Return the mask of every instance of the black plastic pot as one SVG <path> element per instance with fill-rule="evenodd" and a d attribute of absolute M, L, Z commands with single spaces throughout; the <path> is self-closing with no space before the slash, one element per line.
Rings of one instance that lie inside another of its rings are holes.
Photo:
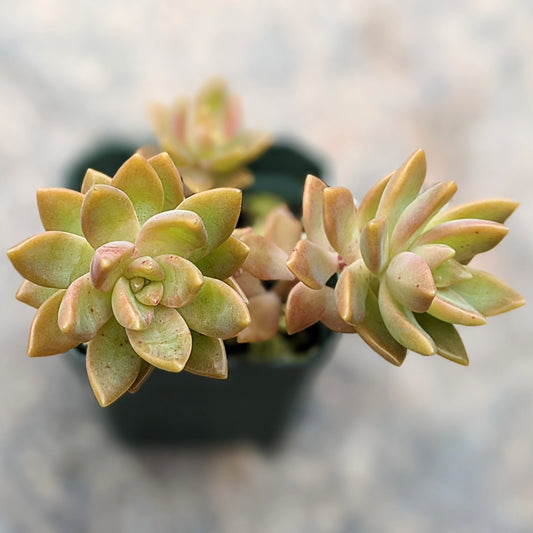
<path fill-rule="evenodd" d="M 127 394 L 105 409 L 105 415 L 119 435 L 134 444 L 204 444 L 240 440 L 251 440 L 268 448 L 278 442 L 294 414 L 312 376 L 328 357 L 338 336 L 320 324 L 299 334 L 285 338 L 283 343 L 265 343 L 254 345 L 255 355 L 246 354 L 247 345 L 231 345 L 227 346 L 229 369 L 227 380 L 219 381 L 182 372 L 178 375 L 156 370 L 136 394 Z M 250 166 L 256 177 L 256 183 L 244 193 L 243 210 L 256 192 L 267 192 L 282 197 L 296 214 L 300 212 L 303 187 L 307 173 L 321 175 L 320 165 L 301 150 L 288 144 L 277 144 Z M 107 145 L 73 168 L 67 184 L 73 188 L 79 188 L 85 169 L 90 167 L 112 175 L 135 149 L 122 145 L 115 147 Z M 73 351 L 70 358 L 80 370 L 84 368 L 84 355 Z M 286 353 L 287 343 L 296 351 L 296 355 Z"/>

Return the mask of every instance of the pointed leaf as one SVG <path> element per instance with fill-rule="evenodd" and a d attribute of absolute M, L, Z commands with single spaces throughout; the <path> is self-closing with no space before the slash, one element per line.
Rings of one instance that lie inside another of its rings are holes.
<path fill-rule="evenodd" d="M 382 282 L 379 289 L 379 294 L 378 298 L 379 308 L 383 321 L 391 335 L 395 338 L 397 342 L 404 346 L 408 349 L 423 355 L 431 355 L 436 352 L 436 348 L 432 339 L 420 326 L 416 321 L 412 312 L 399 304 L 392 295 L 388 288 L 387 283 Z"/>
<path fill-rule="evenodd" d="M 455 256 L 455 250 L 449 246 L 442 244 L 424 244 L 426 245 L 416 246 L 410 250 L 420 256 L 428 265 L 432 271 L 451 258 Z"/>
<path fill-rule="evenodd" d="M 111 185 L 112 178 L 103 173 L 92 169 L 87 169 L 84 179 L 81 186 L 81 193 L 86 194 L 90 189 L 92 187 L 99 184 L 104 185 Z"/>
<path fill-rule="evenodd" d="M 128 329 L 133 330 L 143 330 L 149 326 L 154 316 L 154 308 L 143 304 L 138 301 L 131 289 L 129 279 L 122 277 L 116 283 L 113 289 L 111 302 L 114 315 L 119 324 Z"/>
<path fill-rule="evenodd" d="M 94 185 L 85 196 L 81 211 L 81 224 L 83 232 L 89 243 L 96 249 L 104 244 L 114 241 L 125 241 L 134 242 L 139 230 L 139 224 L 133 204 L 124 192 L 114 187 L 106 185 Z"/>
<path fill-rule="evenodd" d="M 139 222 L 141 226 L 147 220 L 154 215 L 162 211 L 164 200 L 164 192 L 162 183 L 157 173 L 147 160 L 139 154 L 133 154 L 119 169 L 113 178 L 111 185 L 125 192 L 133 204 Z"/>
<path fill-rule="evenodd" d="M 239 295 L 224 282 L 213 278 L 205 277 L 203 286 L 190 304 L 180 308 L 180 313 L 191 329 L 207 336 L 225 339 L 234 337 L 249 324 L 251 319 L 247 306 Z"/>
<path fill-rule="evenodd" d="M 207 239 L 207 233 L 200 217 L 195 212 L 178 209 L 161 213 L 152 217 L 143 225 L 135 243 L 137 248 L 142 255 L 151 256 L 166 254 L 178 255 L 184 257 L 190 257 L 197 249 L 203 249 Z"/>
<path fill-rule="evenodd" d="M 163 210 L 165 211 L 173 209 L 182 202 L 184 198 L 183 187 L 179 172 L 171 158 L 165 151 L 148 159 L 148 163 L 154 168 L 161 182 L 164 193 L 164 197 Z"/>
<path fill-rule="evenodd" d="M 467 301 L 484 316 L 492 316 L 512 310 L 525 304 L 524 299 L 508 285 L 493 275 L 477 269 L 469 268 L 468 270 L 472 276 L 471 279 L 457 283 L 453 287 L 454 292 L 459 295 Z"/>
<path fill-rule="evenodd" d="M 180 372 L 184 367 L 191 353 L 192 343 L 191 333 L 187 325 L 177 310 L 162 306 L 154 307 L 154 314 L 153 319 L 147 328 L 139 331 L 127 329 L 127 335 L 134 350 L 146 361 L 157 368 L 172 372 Z"/>
<path fill-rule="evenodd" d="M 7 254 L 16 270 L 25 278 L 38 285 L 56 288 L 67 288 L 71 282 L 89 271 L 90 262 L 94 251 L 86 240 L 82 237 L 69 233 L 57 231 L 49 231 L 29 238 L 10 249 Z"/>
<path fill-rule="evenodd" d="M 308 175 L 305 182 L 303 196 L 302 206 L 303 210 L 302 219 L 304 229 L 307 236 L 307 239 L 320 246 L 327 248 L 329 245 L 325 232 L 323 217 L 323 192 L 327 187 L 325 183 L 315 176 Z"/>
<path fill-rule="evenodd" d="M 196 332 L 191 332 L 192 336 L 192 350 L 189 358 L 184 368 L 185 371 L 198 375 L 218 379 L 227 379 L 228 367 L 225 347 L 223 341 L 220 339 L 204 336 Z"/>
<path fill-rule="evenodd" d="M 162 281 L 164 278 L 164 271 L 158 262 L 150 256 L 142 256 L 131 261 L 125 271 L 124 276 L 129 279 L 138 278 L 142 278 L 153 281 Z"/>
<path fill-rule="evenodd" d="M 323 207 L 324 227 L 329 242 L 332 246 L 348 264 L 354 262 L 359 257 L 356 210 L 353 197 L 350 191 L 343 187 L 329 187 L 324 189 L 323 194 Z"/>
<path fill-rule="evenodd" d="M 465 299 L 457 293 L 451 288 L 438 289 L 437 294 L 427 312 L 434 317 L 446 322 L 472 326 L 485 324 L 487 319 L 478 311 Z"/>
<path fill-rule="evenodd" d="M 469 269 L 453 259 L 449 259 L 433 271 L 433 278 L 434 278 L 436 287 L 440 288 L 447 287 L 472 278 L 472 275 Z"/>
<path fill-rule="evenodd" d="M 300 282 L 293 287 L 288 296 L 285 314 L 287 329 L 287 333 L 294 334 L 307 328 L 321 320 L 326 309 L 326 304 L 327 292 L 325 286 L 318 290 L 312 289 Z"/>
<path fill-rule="evenodd" d="M 462 340 L 455 327 L 451 324 L 437 319 L 426 313 L 420 315 L 416 315 L 416 320 L 420 325 L 431 337 L 436 345 L 437 353 L 443 357 L 459 364 L 468 365 L 468 357 Z"/>
<path fill-rule="evenodd" d="M 80 342 L 86 342 L 92 339 L 98 331 L 112 316 L 111 299 L 111 294 L 102 292 L 94 288 L 91 282 L 89 274 L 85 274 L 76 280 L 70 285 L 65 294 L 59 310 L 58 319 L 58 324 L 61 331 L 70 337 L 76 339 Z"/>
<path fill-rule="evenodd" d="M 97 335 L 88 343 L 86 359 L 87 373 L 91 386 L 98 402 L 103 407 L 108 406 L 129 390 L 131 386 L 135 381 L 139 373 L 141 365 L 141 360 L 131 346 L 125 330 L 113 319 L 100 329 Z"/>
<path fill-rule="evenodd" d="M 301 224 L 288 208 L 286 205 L 280 205 L 272 210 L 268 215 L 265 221 L 264 235 L 266 239 L 272 242 L 284 251 L 287 255 L 291 253 L 296 244 L 301 237 L 303 230 Z"/>
<path fill-rule="evenodd" d="M 369 289 L 372 276 L 370 272 L 365 265 L 363 259 L 360 259 L 345 268 L 341 273 L 335 288 L 335 294 L 337 309 L 340 316 L 345 322 L 354 325 L 361 323 L 365 318 L 367 295 Z"/>
<path fill-rule="evenodd" d="M 39 308 L 46 300 L 56 293 L 58 289 L 40 286 L 33 283 L 27 280 L 24 280 L 16 293 L 16 298 L 20 301 L 35 308 Z"/>
<path fill-rule="evenodd" d="M 344 321 L 340 316 L 337 309 L 335 293 L 334 289 L 330 287 L 325 287 L 326 291 L 326 307 L 320 321 L 327 327 L 333 331 L 341 333 L 356 333 L 356 328 L 352 325 Z"/>
<path fill-rule="evenodd" d="M 270 292 L 265 292 L 249 299 L 248 307 L 251 318 L 250 324 L 238 334 L 237 339 L 238 343 L 262 342 L 270 339 L 278 333 L 281 313 L 281 301 L 276 293 Z"/>
<path fill-rule="evenodd" d="M 81 207 L 83 200 L 83 195 L 79 192 L 68 189 L 60 188 L 42 188 L 37 190 L 37 202 L 40 216 L 44 229 L 49 231 L 54 230 L 62 231 L 71 233 L 82 236 L 81 223 Z"/>
<path fill-rule="evenodd" d="M 243 268 L 255 277 L 264 280 L 290 280 L 294 277 L 287 265 L 287 256 L 285 252 L 264 237 L 251 232 L 243 234 L 240 238 L 249 248 L 249 252 L 243 264 Z"/>
<path fill-rule="evenodd" d="M 338 255 L 329 251 L 309 240 L 300 240 L 289 257 L 286 263 L 291 272 L 308 286 L 313 289 L 320 289 L 325 285 L 331 276 L 337 272 L 339 266 Z"/>
<path fill-rule="evenodd" d="M 64 296 L 65 290 L 59 290 L 42 304 L 36 314 L 31 325 L 28 343 L 27 352 L 30 357 L 38 357 L 58 354 L 66 352 L 79 344 L 79 341 L 65 335 L 58 327 L 58 314 L 60 305 Z"/>
<path fill-rule="evenodd" d="M 508 232 L 508 228 L 498 223 L 473 219 L 462 219 L 445 222 L 423 233 L 416 241 L 416 245 L 435 243 L 445 244 L 455 249 L 456 253 L 455 258 L 459 262 L 464 264 L 469 262 L 476 254 L 489 250 L 498 244 Z"/>
<path fill-rule="evenodd" d="M 395 299 L 410 310 L 418 313 L 422 313 L 428 310 L 437 291 L 431 270 L 425 261 L 419 256 L 411 252 L 402 252 L 392 259 L 387 269 L 385 276 L 388 288 Z"/>
<path fill-rule="evenodd" d="M 159 281 L 153 281 L 143 286 L 144 287 L 137 292 L 135 294 L 136 299 L 142 304 L 149 306 L 154 306 L 158 305 L 161 301 L 164 292 L 163 283 Z"/>
<path fill-rule="evenodd" d="M 380 273 L 387 263 L 389 259 L 389 254 L 388 223 L 386 217 L 378 217 L 369 221 L 363 229 L 360 239 L 360 251 L 363 259 L 368 269 L 376 275 Z"/>
<path fill-rule="evenodd" d="M 98 248 L 95 252 L 90 265 L 90 276 L 92 284 L 95 288 L 104 292 L 111 291 L 118 278 L 123 275 L 125 269 L 132 258 L 137 254 L 133 243 L 126 241 L 116 241 L 104 245 Z"/>
<path fill-rule="evenodd" d="M 133 394 L 137 392 L 141 387 L 145 383 L 152 373 L 154 369 L 154 367 L 141 358 L 138 358 L 140 362 L 140 368 L 137 377 L 128 390 L 129 393 Z M 129 338 L 128 343 L 129 345 Z"/>
<path fill-rule="evenodd" d="M 356 212 L 356 218 L 357 226 L 360 230 L 372 219 L 376 217 L 376 213 L 384 190 L 391 179 L 395 172 L 392 172 L 383 178 L 370 189 L 361 202 Z"/>
<path fill-rule="evenodd" d="M 225 279 L 231 276 L 241 267 L 249 253 L 249 247 L 240 240 L 234 237 L 231 237 L 220 246 L 213 251 L 196 262 L 196 266 L 200 269 L 203 275 L 219 279 Z"/>
<path fill-rule="evenodd" d="M 265 292 L 265 289 L 263 285 L 260 280 L 254 277 L 247 272 L 241 269 L 237 272 L 233 278 L 247 297 L 250 298 L 257 295 Z"/>

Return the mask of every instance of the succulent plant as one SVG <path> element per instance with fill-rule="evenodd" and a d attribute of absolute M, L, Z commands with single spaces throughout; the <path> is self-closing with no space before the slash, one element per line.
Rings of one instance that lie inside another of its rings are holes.
<path fill-rule="evenodd" d="M 214 79 L 205 85 L 192 102 L 186 97 L 178 98 L 170 107 L 160 103 L 152 105 L 150 114 L 155 132 L 161 149 L 169 153 L 182 174 L 184 182 L 191 191 L 196 192 L 222 186 L 244 188 L 253 182 L 253 175 L 245 166 L 264 152 L 271 145 L 271 137 L 267 134 L 259 132 L 241 130 L 240 101 L 229 93 L 225 82 L 220 79 Z"/>
<path fill-rule="evenodd" d="M 288 300 L 287 323 L 289 332 L 298 331 L 319 320 L 328 321 L 332 317 L 342 331 L 331 308 L 333 300 L 339 316 L 346 325 L 354 328 L 371 347 L 391 363 L 401 365 L 408 349 L 423 355 L 437 354 L 460 364 L 468 364 L 467 352 L 454 325 L 480 325 L 486 323 L 486 317 L 505 312 L 524 304 L 522 297 L 502 281 L 488 273 L 470 266 L 473 257 L 496 246 L 509 230 L 502 224 L 517 206 L 517 202 L 501 199 L 482 200 L 442 210 L 456 192 L 456 185 L 450 181 L 433 185 L 420 193 L 426 174 L 425 152 L 418 150 L 400 168 L 377 183 L 368 193 L 357 209 L 350 191 L 342 187 L 328 187 L 316 177 L 308 176 L 305 187 L 303 221 L 306 238 L 299 241 L 288 261 L 289 268 L 301 282 L 295 286 Z M 334 291 L 325 285 L 333 276 L 338 276 Z"/>
<path fill-rule="evenodd" d="M 108 405 L 127 391 L 136 391 L 155 367 L 172 372 L 186 371 L 216 378 L 226 378 L 227 364 L 223 339 L 234 337 L 250 323 L 250 314 L 241 296 L 226 282 L 247 258 L 248 247 L 232 235 L 240 213 L 241 190 L 223 187 L 184 198 L 180 176 L 170 157 L 163 152 L 148 160 L 137 154 L 124 163 L 113 178 L 93 170 L 87 172 L 80 192 L 64 189 L 40 189 L 37 194 L 38 208 L 45 232 L 29 238 L 7 251 L 11 262 L 25 279 L 17 294 L 18 299 L 38 309 L 30 330 L 28 353 L 32 358 L 62 353 L 82 343 L 87 343 L 87 372 L 95 395 L 101 405 Z"/>

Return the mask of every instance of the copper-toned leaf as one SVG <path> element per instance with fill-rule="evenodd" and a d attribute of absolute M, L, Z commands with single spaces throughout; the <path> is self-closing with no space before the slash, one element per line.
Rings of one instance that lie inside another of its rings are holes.
<path fill-rule="evenodd" d="M 28 343 L 27 352 L 30 357 L 38 357 L 58 354 L 66 352 L 79 344 L 79 341 L 67 336 L 59 329 L 57 320 L 59 308 L 65 292 L 64 290 L 59 290 L 42 304 L 36 314 L 31 325 Z"/>
<path fill-rule="evenodd" d="M 81 211 L 81 224 L 83 232 L 88 242 L 96 249 L 104 244 L 114 241 L 125 241 L 134 242 L 139 230 L 139 224 L 133 204 L 124 192 L 114 187 L 107 185 L 94 185 L 85 196 Z"/>
<path fill-rule="evenodd" d="M 225 279 L 231 276 L 241 267 L 249 253 L 249 247 L 242 241 L 234 237 L 231 237 L 220 246 L 213 251 L 196 262 L 196 265 L 205 276 L 221 279 Z"/>
<path fill-rule="evenodd" d="M 323 287 L 332 275 L 336 273 L 339 267 L 338 254 L 329 251 L 309 240 L 300 240 L 287 260 L 287 266 L 294 275 L 312 289 L 319 289 Z"/>
<path fill-rule="evenodd" d="M 402 252 L 394 257 L 387 268 L 385 276 L 386 281 L 391 293 L 395 299 L 410 310 L 419 313 L 427 311 L 437 291 L 431 270 L 425 261 L 419 256 L 411 252 Z"/>
<path fill-rule="evenodd" d="M 443 321 L 453 323 L 472 326 L 477 325 L 482 325 L 486 323 L 486 318 L 465 299 L 451 288 L 438 289 L 437 294 L 428 310 L 429 314 Z"/>
<path fill-rule="evenodd" d="M 191 332 L 192 338 L 192 350 L 189 358 L 184 368 L 185 371 L 198 375 L 218 379 L 227 379 L 228 369 L 225 345 L 221 339 L 205 336 L 195 332 Z"/>
<path fill-rule="evenodd" d="M 325 287 L 326 291 L 326 306 L 323 314 L 321 318 L 321 322 L 333 331 L 341 333 L 356 333 L 356 328 L 352 325 L 344 321 L 340 316 L 337 309 L 335 293 L 334 289 L 330 287 Z"/>
<path fill-rule="evenodd" d="M 56 288 L 67 288 L 71 282 L 89 271 L 90 262 L 94 251 L 84 238 L 70 233 L 55 231 L 48 231 L 29 238 L 8 250 L 7 254 L 16 270 L 25 278 L 38 285 Z"/>
<path fill-rule="evenodd" d="M 172 254 L 184 257 L 189 257 L 197 250 L 204 247 L 207 239 L 207 233 L 201 218 L 195 212 L 179 209 L 161 213 L 152 217 L 143 225 L 135 243 L 137 248 L 142 255 L 153 256 L 165 254 Z"/>
<path fill-rule="evenodd" d="M 288 280 L 294 277 L 287 265 L 287 257 L 286 253 L 269 240 L 262 236 L 251 232 L 243 234 L 240 238 L 249 248 L 249 252 L 243 264 L 243 268 L 255 277 L 264 280 L 278 280 L 283 279 Z"/>
<path fill-rule="evenodd" d="M 264 287 L 260 280 L 250 274 L 242 269 L 240 269 L 233 277 L 236 282 L 242 290 L 247 297 L 249 298 L 262 293 L 266 291 Z"/>
<path fill-rule="evenodd" d="M 169 210 L 173 209 L 183 201 L 184 195 L 182 181 L 179 172 L 171 158 L 165 151 L 150 158 L 148 162 L 155 170 L 163 186 L 164 196 L 163 210 Z"/>
<path fill-rule="evenodd" d="M 265 221 L 264 236 L 284 251 L 287 255 L 291 253 L 296 244 L 301 237 L 303 229 L 301 223 L 292 213 L 286 205 L 279 205 L 269 213 Z"/>
<path fill-rule="evenodd" d="M 123 273 L 131 259 L 137 254 L 133 243 L 126 241 L 117 241 L 103 245 L 96 250 L 92 259 L 90 267 L 90 275 L 91 281 L 94 287 L 104 292 L 110 291 L 118 279 Z"/>
<path fill-rule="evenodd" d="M 250 324 L 238 334 L 237 339 L 238 343 L 260 342 L 268 340 L 275 336 L 279 329 L 279 324 L 281 313 L 281 302 L 277 294 L 270 292 L 265 292 L 249 299 L 248 306 L 251 318 Z"/>
<path fill-rule="evenodd" d="M 353 197 L 350 191 L 343 187 L 329 187 L 324 189 L 323 194 L 323 207 L 324 227 L 328 240 L 331 245 L 342 257 L 347 264 L 352 263 L 359 257 L 357 233 L 357 226 L 356 211 Z"/>
<path fill-rule="evenodd" d="M 113 313 L 117 321 L 124 327 L 131 330 L 141 330 L 147 328 L 153 319 L 154 313 L 154 308 L 143 304 L 138 301 L 131 288 L 128 278 L 121 277 L 115 284 L 112 294 L 112 301 L 111 299 Z"/>
<path fill-rule="evenodd" d="M 523 297 L 502 281 L 495 276 L 486 272 L 471 268 L 467 268 L 472 278 L 458 283 L 453 286 L 453 291 L 459 295 L 467 301 L 484 316 L 491 316 L 510 311 L 525 304 Z"/>
<path fill-rule="evenodd" d="M 234 337 L 251 322 L 250 315 L 247 306 L 239 295 L 224 282 L 216 279 L 205 277 L 203 285 L 193 301 L 179 310 L 181 314 L 191 329 L 207 336 L 225 339 Z"/>
<path fill-rule="evenodd" d="M 285 314 L 288 334 L 293 334 L 303 330 L 321 320 L 326 309 L 326 286 L 318 290 L 312 289 L 300 282 L 293 287 L 288 296 Z"/>
<path fill-rule="evenodd" d="M 58 289 L 40 286 L 33 283 L 27 280 L 24 280 L 16 293 L 16 298 L 20 301 L 35 308 L 39 308 L 48 298 L 57 292 Z"/>
<path fill-rule="evenodd" d="M 139 331 L 127 329 L 127 334 L 133 348 L 139 356 L 152 365 L 163 370 L 174 372 L 180 372 L 184 367 L 191 353 L 192 343 L 191 333 L 184 320 L 176 310 L 162 306 L 158 306 L 154 308 L 153 320 L 147 328 Z"/>
<path fill-rule="evenodd" d="M 434 278 L 436 287 L 441 288 L 450 286 L 465 280 L 471 279 L 472 275 L 469 269 L 453 259 L 449 259 L 433 270 L 433 278 Z"/>
<path fill-rule="evenodd" d="M 395 172 L 392 172 L 383 178 L 370 189 L 361 202 L 356 213 L 356 217 L 357 227 L 361 230 L 371 219 L 375 218 L 379 203 L 384 190 L 391 179 Z"/>
<path fill-rule="evenodd" d="M 158 305 L 161 301 L 164 292 L 163 283 L 159 281 L 153 281 L 146 284 L 137 292 L 135 294 L 136 299 L 142 304 L 149 306 L 154 306 Z"/>
<path fill-rule="evenodd" d="M 329 245 L 325 232 L 323 220 L 323 192 L 327 185 L 315 176 L 308 175 L 305 182 L 303 195 L 302 206 L 303 210 L 302 219 L 304 230 L 307 236 L 307 239 L 323 247 L 328 247 Z"/>
<path fill-rule="evenodd" d="M 141 365 L 141 360 L 131 346 L 125 331 L 115 320 L 111 319 L 108 323 L 101 328 L 96 336 L 87 345 L 86 365 L 88 378 L 98 403 L 103 407 L 108 406 L 129 390 L 131 386 L 135 381 L 139 373 Z"/>
<path fill-rule="evenodd" d="M 367 297 L 372 275 L 365 265 L 363 259 L 360 259 L 345 268 L 340 275 L 335 288 L 335 293 L 337 309 L 340 316 L 343 320 L 350 324 L 358 324 L 364 320 Z"/>
<path fill-rule="evenodd" d="M 130 262 L 123 275 L 129 279 L 136 278 L 144 278 L 153 281 L 162 281 L 164 278 L 164 271 L 158 262 L 150 256 L 137 257 L 137 258 Z"/>
<path fill-rule="evenodd" d="M 198 293 L 204 281 L 204 277 L 198 268 L 186 259 L 175 255 L 163 255 L 155 257 L 157 261 L 164 273 L 163 286 L 164 290 L 161 300 L 161 304 L 174 308 L 179 308 L 191 302 Z"/>
<path fill-rule="evenodd" d="M 53 230 L 63 231 L 82 236 L 80 215 L 81 217 L 81 207 L 83 200 L 83 195 L 79 192 L 63 188 L 42 188 L 37 190 L 37 202 L 40 216 L 44 229 L 49 231 Z"/>
<path fill-rule="evenodd" d="M 389 256 L 388 222 L 386 217 L 382 216 L 371 220 L 366 224 L 361 233 L 360 244 L 360 249 L 361 255 L 368 269 L 376 275 L 380 273 L 387 263 Z"/>
<path fill-rule="evenodd" d="M 92 186 L 100 184 L 103 185 L 110 185 L 112 178 L 101 172 L 89 168 L 86 172 L 84 179 L 81 186 L 81 193 L 85 194 L 89 191 Z"/>
<path fill-rule="evenodd" d="M 86 342 L 92 339 L 98 331 L 112 316 L 111 299 L 111 293 L 105 293 L 95 289 L 91 282 L 89 274 L 85 274 L 76 280 L 70 285 L 65 294 L 58 313 L 58 324 L 61 331 L 70 337 L 76 339 L 80 342 Z"/>

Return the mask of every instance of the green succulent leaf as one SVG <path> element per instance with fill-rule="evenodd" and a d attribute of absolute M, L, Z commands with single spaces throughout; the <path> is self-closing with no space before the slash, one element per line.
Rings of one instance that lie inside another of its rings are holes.
<path fill-rule="evenodd" d="M 337 309 L 340 316 L 344 321 L 355 326 L 365 320 L 367 296 L 370 288 L 370 283 L 372 276 L 363 259 L 359 259 L 345 268 L 340 275 L 335 288 L 335 294 Z"/>
<path fill-rule="evenodd" d="M 250 232 L 241 235 L 240 240 L 250 249 L 243 264 L 243 268 L 257 278 L 264 280 L 292 280 L 294 277 L 287 265 L 287 256 L 284 251 L 263 236 Z"/>
<path fill-rule="evenodd" d="M 137 248 L 142 255 L 153 256 L 168 254 L 178 255 L 187 258 L 192 257 L 193 253 L 199 249 L 203 249 L 207 240 L 206 229 L 199 215 L 191 211 L 179 209 L 178 210 L 163 212 L 152 217 L 143 225 L 135 243 Z"/>
<path fill-rule="evenodd" d="M 149 306 L 154 306 L 158 305 L 161 301 L 164 291 L 163 283 L 159 281 L 153 281 L 145 285 L 137 292 L 135 294 L 136 299 L 142 304 Z"/>
<path fill-rule="evenodd" d="M 293 334 L 303 330 L 321 320 L 326 309 L 326 301 L 327 295 L 326 286 L 317 290 L 311 288 L 299 281 L 291 290 L 288 296 L 285 314 L 287 329 L 288 334 Z"/>
<path fill-rule="evenodd" d="M 111 299 L 111 293 L 105 293 L 98 290 L 91 283 L 90 275 L 88 273 L 73 282 L 66 291 L 58 313 L 58 324 L 61 331 L 70 337 L 81 342 L 86 342 L 92 339 L 98 331 L 112 316 Z"/>
<path fill-rule="evenodd" d="M 154 316 L 154 307 L 147 306 L 138 301 L 131 288 L 129 280 L 124 277 L 120 277 L 113 288 L 111 303 L 114 316 L 121 326 L 130 330 L 143 330 L 149 326 Z"/>
<path fill-rule="evenodd" d="M 58 322 L 58 314 L 65 290 L 59 290 L 44 302 L 39 308 L 33 320 L 30 330 L 27 352 L 30 357 L 37 357 L 53 355 L 63 353 L 75 347 L 80 343 L 77 340 L 67 336 L 59 329 Z"/>
<path fill-rule="evenodd" d="M 243 264 L 250 250 L 248 246 L 240 240 L 234 237 L 230 237 L 220 246 L 213 251 L 196 262 L 196 265 L 205 276 L 220 279 L 225 279 L 233 275 Z"/>
<path fill-rule="evenodd" d="M 86 172 L 84 179 L 81 186 L 81 193 L 85 194 L 95 185 L 111 185 L 112 178 L 101 172 L 89 168 Z"/>
<path fill-rule="evenodd" d="M 8 256 L 16 270 L 25 278 L 38 285 L 55 288 L 66 288 L 76 279 L 89 271 L 90 264 L 94 251 L 84 238 L 70 233 L 58 231 L 48 231 L 29 238 L 7 251 Z"/>
<path fill-rule="evenodd" d="M 103 292 L 111 291 L 114 285 L 118 279 L 123 273 L 131 259 L 137 254 L 133 243 L 126 241 L 116 241 L 103 245 L 96 250 L 92 259 L 90 267 L 90 276 L 93 286 L 97 289 Z"/>
<path fill-rule="evenodd" d="M 325 231 L 323 219 L 323 193 L 327 186 L 323 181 L 313 175 L 308 175 L 305 182 L 302 203 L 303 212 L 302 217 L 303 226 L 308 240 L 324 248 L 329 248 L 329 243 Z"/>
<path fill-rule="evenodd" d="M 190 304 L 180 308 L 180 312 L 190 328 L 206 336 L 225 339 L 234 337 L 250 323 L 251 318 L 246 304 L 235 291 L 222 281 L 213 278 L 205 277 L 203 286 Z"/>
<path fill-rule="evenodd" d="M 103 407 L 108 406 L 129 390 L 137 378 L 141 365 L 141 360 L 131 346 L 125 330 L 112 318 L 101 328 L 96 336 L 88 343 L 86 359 L 87 373 L 91 386 L 98 402 Z"/>
<path fill-rule="evenodd" d="M 468 270 L 471 275 L 470 279 L 458 283 L 453 286 L 453 291 L 463 298 L 468 302 L 484 316 L 492 316 L 509 311 L 518 307 L 522 306 L 525 302 L 521 295 L 495 276 L 486 272 L 468 267 Z"/>
<path fill-rule="evenodd" d="M 152 373 L 154 369 L 154 367 L 143 359 L 139 358 L 140 363 L 140 367 L 139 372 L 135 380 L 132 384 L 128 390 L 129 393 L 133 394 L 137 392 L 141 387 L 145 383 Z M 128 341 L 129 344 L 129 338 Z"/>
<path fill-rule="evenodd" d="M 397 301 L 408 309 L 418 313 L 422 313 L 428 310 L 437 291 L 431 270 L 425 261 L 419 256 L 411 252 L 402 252 L 394 257 L 391 261 L 386 271 L 385 278 L 389 289 L 392 295 Z"/>
<path fill-rule="evenodd" d="M 458 293 L 451 288 L 441 288 L 437 290 L 437 294 L 427 312 L 434 317 L 446 322 L 471 326 L 486 324 L 486 318 L 464 298 Z"/>
<path fill-rule="evenodd" d="M 443 244 L 426 244 L 412 248 L 411 251 L 421 257 L 428 265 L 432 271 L 437 268 L 446 261 L 455 256 L 455 250 L 450 246 Z"/>
<path fill-rule="evenodd" d="M 323 194 L 323 207 L 324 227 L 329 242 L 333 248 L 344 260 L 348 264 L 353 262 L 358 259 L 359 255 L 357 237 L 357 221 L 356 210 L 353 197 L 350 191 L 343 187 L 329 187 L 324 189 Z"/>
<path fill-rule="evenodd" d="M 228 367 L 225 347 L 223 341 L 220 339 L 204 336 L 196 332 L 191 332 L 192 338 L 192 350 L 189 358 L 184 368 L 185 371 L 198 375 L 218 379 L 227 379 Z"/>
<path fill-rule="evenodd" d="M 300 240 L 297 244 L 293 252 L 289 257 L 286 263 L 291 272 L 308 286 L 313 289 L 321 289 L 327 282 L 331 276 L 337 272 L 339 266 L 337 254 L 332 252 L 309 240 Z"/>
<path fill-rule="evenodd" d="M 462 265 L 457 261 L 453 259 L 449 259 L 433 270 L 433 279 L 434 277 L 436 287 L 441 288 L 447 287 L 472 278 L 472 274 L 468 268 Z"/>
<path fill-rule="evenodd" d="M 375 274 L 379 274 L 386 265 L 389 259 L 388 232 L 388 222 L 386 217 L 382 216 L 371 220 L 364 226 L 360 239 L 360 251 L 365 264 L 370 271 Z"/>
<path fill-rule="evenodd" d="M 185 199 L 178 207 L 179 210 L 187 210 L 198 214 L 203 222 L 207 235 L 207 239 L 204 245 L 194 252 L 189 259 L 192 261 L 197 261 L 214 250 L 230 237 L 237 223 L 240 213 L 242 198 L 242 192 L 237 189 L 222 187 L 215 189 L 206 191 L 195 194 Z"/>
<path fill-rule="evenodd" d="M 67 232 L 82 236 L 81 223 L 80 219 L 81 215 L 81 208 L 83 200 L 83 195 L 79 192 L 68 189 L 60 188 L 42 188 L 37 190 L 37 201 L 40 217 L 45 230 L 50 231 L 54 230 Z"/>
<path fill-rule="evenodd" d="M 270 339 L 276 335 L 279 329 L 279 324 L 281 313 L 281 301 L 278 295 L 273 292 L 269 291 L 250 298 L 248 304 L 251 320 L 250 324 L 238 334 L 237 339 L 238 343 L 262 342 Z"/>
<path fill-rule="evenodd" d="M 81 210 L 81 224 L 83 233 L 90 244 L 95 249 L 109 242 L 116 241 L 124 241 L 135 242 L 139 229 L 139 224 L 134 207 L 128 196 L 123 191 L 108 185 L 95 185 L 86 193 Z"/>
<path fill-rule="evenodd" d="M 162 306 L 153 307 L 154 314 L 153 319 L 148 327 L 139 331 L 130 329 L 126 330 L 129 340 L 136 353 L 146 361 L 157 368 L 173 372 L 180 372 L 184 367 L 191 353 L 192 343 L 191 333 L 184 320 L 176 310 Z"/>
<path fill-rule="evenodd" d="M 164 193 L 163 211 L 172 210 L 184 200 L 183 186 L 179 172 L 168 153 L 163 152 L 148 159 L 148 163 L 153 167 L 160 179 Z"/>
<path fill-rule="evenodd" d="M 20 301 L 35 308 L 39 308 L 46 300 L 56 293 L 58 289 L 40 286 L 33 283 L 27 280 L 24 280 L 16 293 L 16 298 Z"/>
<path fill-rule="evenodd" d="M 461 338 L 455 327 L 451 324 L 437 319 L 426 313 L 415 316 L 420 325 L 430 336 L 433 340 L 435 344 L 437 352 L 441 356 L 454 362 L 465 366 L 469 364 L 467 353 Z"/>
<path fill-rule="evenodd" d="M 390 291 L 386 282 L 382 282 L 380 285 L 378 298 L 379 308 L 383 321 L 391 335 L 395 338 L 397 342 L 409 349 L 422 355 L 431 355 L 436 353 L 436 348 L 434 343 L 430 336 L 422 329 L 416 320 L 412 312 L 404 307 L 395 299 Z"/>
<path fill-rule="evenodd" d="M 162 281 L 164 278 L 164 271 L 158 262 L 150 256 L 141 256 L 130 262 L 123 275 L 129 279 L 136 278 L 144 278 L 151 281 Z"/>

